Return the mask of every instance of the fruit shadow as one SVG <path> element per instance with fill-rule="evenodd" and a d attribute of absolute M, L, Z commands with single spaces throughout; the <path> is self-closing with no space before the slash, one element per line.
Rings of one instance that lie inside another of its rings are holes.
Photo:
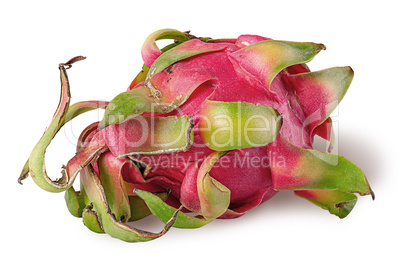
<path fill-rule="evenodd" d="M 338 154 L 346 158 L 351 161 L 359 167 L 363 172 L 367 178 L 372 188 L 375 193 L 375 186 L 381 182 L 379 177 L 380 173 L 384 173 L 385 161 L 382 159 L 386 157 L 385 156 L 384 151 L 380 149 L 380 146 L 375 141 L 367 139 L 365 136 L 357 135 L 352 132 L 344 132 L 339 136 L 338 143 Z"/>

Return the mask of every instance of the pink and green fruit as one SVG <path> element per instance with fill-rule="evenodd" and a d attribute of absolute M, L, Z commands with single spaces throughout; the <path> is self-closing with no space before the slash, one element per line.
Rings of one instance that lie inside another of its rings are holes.
<path fill-rule="evenodd" d="M 351 67 L 337 67 L 311 72 L 306 64 L 326 47 L 318 43 L 280 41 L 254 35 L 242 35 L 235 39 L 214 39 L 195 36 L 172 29 L 164 29 L 153 33 L 146 39 L 142 48 L 143 66 L 128 88 L 109 102 L 93 101 L 80 102 L 70 105 L 70 90 L 67 73 L 72 64 L 86 58 L 79 56 L 59 66 L 62 86 L 60 103 L 47 130 L 34 148 L 20 176 L 19 183 L 30 174 L 37 185 L 50 192 L 64 192 L 68 209 L 74 216 L 81 217 L 90 230 L 130 242 L 147 241 L 164 235 L 171 227 L 186 228 L 202 227 L 215 219 L 236 218 L 270 199 L 281 190 L 289 190 L 341 218 L 346 217 L 354 207 L 358 195 L 374 195 L 363 172 L 354 164 L 345 158 L 330 152 L 334 144 L 334 135 L 330 115 L 344 96 L 353 78 Z M 63 168 L 63 176 L 55 181 L 48 177 L 45 166 L 45 152 L 52 139 L 63 125 L 78 115 L 99 108 L 105 108 L 103 119 L 88 126 L 79 137 L 76 154 Z M 134 228 L 129 222 L 141 219 L 152 214 L 166 224 L 158 234 Z M 328 152 L 314 150 L 313 145 L 316 135 L 330 142 Z M 159 39 L 172 39 L 173 43 L 161 49 L 155 44 Z M 76 192 L 72 186 L 78 174 L 80 178 L 80 190 Z"/>

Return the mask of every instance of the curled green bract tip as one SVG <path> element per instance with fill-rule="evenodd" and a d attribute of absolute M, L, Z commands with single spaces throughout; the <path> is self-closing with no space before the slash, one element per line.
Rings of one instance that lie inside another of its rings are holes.
<path fill-rule="evenodd" d="M 142 87 L 118 94 L 108 105 L 105 110 L 105 113 L 103 118 L 97 127 L 101 129 L 113 124 L 118 124 L 123 122 L 129 119 L 140 115 L 146 112 L 158 111 L 159 109 L 157 105 L 153 105 L 151 100 L 146 96 L 147 92 L 147 88 Z"/>
<path fill-rule="evenodd" d="M 79 114 L 89 110 L 105 106 L 105 104 L 95 103 L 95 108 L 92 101 L 87 104 L 82 104 L 82 106 L 77 105 L 70 113 L 68 113 L 70 102 L 70 88 L 66 69 L 71 68 L 72 63 L 85 59 L 83 56 L 78 56 L 73 58 L 66 63 L 63 63 L 59 65 L 61 83 L 61 95 L 59 104 L 51 122 L 44 134 L 32 151 L 27 163 L 23 170 L 19 180 L 21 182 L 27 175 L 27 170 L 28 170 L 36 184 L 45 190 L 52 192 L 61 192 L 70 188 L 75 180 L 75 175 L 69 176 L 64 168 L 62 172 L 62 177 L 54 181 L 49 178 L 46 172 L 45 163 L 45 155 L 46 149 L 55 135 L 67 119 L 71 119 Z"/>
<path fill-rule="evenodd" d="M 273 107 L 266 105 L 256 105 L 245 102 L 222 102 L 206 100 L 201 107 L 200 113 L 202 114 L 199 127 L 201 137 L 208 147 L 214 150 L 220 151 L 246 148 L 264 146 L 275 140 L 278 135 L 282 125 L 282 117 Z"/>

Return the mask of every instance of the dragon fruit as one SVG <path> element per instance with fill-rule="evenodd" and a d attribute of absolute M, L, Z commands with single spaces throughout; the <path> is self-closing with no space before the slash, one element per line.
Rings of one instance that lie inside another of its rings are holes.
<path fill-rule="evenodd" d="M 144 65 L 127 90 L 121 93 L 109 102 L 92 101 L 80 102 L 70 106 L 70 89 L 66 71 L 72 64 L 85 58 L 81 56 L 59 65 L 61 80 L 61 100 L 50 125 L 33 150 L 19 178 L 19 183 L 30 174 L 38 186 L 50 192 L 64 192 L 68 209 L 74 216 L 81 217 L 90 230 L 131 242 L 152 240 L 165 234 L 171 227 L 194 228 L 203 226 L 217 218 L 236 218 L 271 198 L 280 190 L 293 190 L 295 194 L 342 218 L 349 214 L 357 200 L 355 193 L 362 195 L 374 195 L 363 172 L 349 160 L 329 152 L 335 140 L 330 115 L 345 94 L 352 80 L 353 72 L 350 67 L 335 67 L 311 73 L 306 64 L 326 46 L 314 43 L 279 41 L 255 35 L 242 35 L 236 39 L 197 38 L 189 33 L 170 29 L 164 29 L 151 34 L 146 40 L 142 49 Z M 105 108 L 105 118 L 88 126 L 79 137 L 76 154 L 63 168 L 63 177 L 55 181 L 47 177 L 44 158 L 47 146 L 62 126 L 76 116 L 97 108 Z M 135 228 L 129 222 L 141 219 L 152 214 L 166 224 L 160 233 L 152 233 Z M 313 150 L 313 142 L 316 135 L 330 142 L 328 153 Z M 174 39 L 173 43 L 161 49 L 155 43 L 161 39 Z M 75 191 L 72 185 L 80 172 L 80 191 Z"/>

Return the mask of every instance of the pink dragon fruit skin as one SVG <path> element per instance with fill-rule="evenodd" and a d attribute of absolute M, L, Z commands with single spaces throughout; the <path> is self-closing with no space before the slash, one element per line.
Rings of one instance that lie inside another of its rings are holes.
<path fill-rule="evenodd" d="M 333 143 L 331 113 L 343 98 L 353 78 L 351 67 L 335 67 L 311 73 L 305 64 L 326 47 L 321 44 L 278 41 L 255 35 L 242 35 L 236 39 L 220 39 L 198 38 L 186 32 L 164 29 L 151 34 L 145 42 L 142 51 L 144 63 L 143 70 L 133 81 L 127 91 L 120 94 L 108 104 L 81 103 L 69 113 L 69 87 L 65 68 L 81 58 L 60 65 L 62 81 L 62 96 L 58 110 L 47 132 L 35 148 L 20 178 L 24 179 L 29 171 L 37 184 L 46 190 L 54 192 L 66 191 L 66 199 L 70 212 L 83 218 L 85 225 L 95 232 L 104 232 L 126 241 L 147 241 L 165 234 L 170 227 L 193 228 L 202 226 L 217 218 L 236 218 L 269 199 L 281 190 L 294 190 L 296 195 L 302 197 L 342 218 L 349 214 L 358 199 L 354 193 L 374 196 L 362 171 L 350 161 L 338 155 L 313 150 L 313 136 L 317 135 Z M 53 181 L 45 174 L 43 157 L 48 144 L 61 126 L 76 115 L 97 107 L 106 107 L 104 119 L 87 127 L 80 136 L 76 155 L 67 163 L 62 180 Z M 137 230 L 125 223 L 152 214 L 167 224 L 158 234 Z M 175 43 L 161 50 L 156 46 L 156 40 L 164 38 L 174 39 Z M 78 172 L 81 172 L 81 192 L 74 192 L 71 186 Z M 196 217 L 187 215 L 186 211 L 196 213 Z"/>

